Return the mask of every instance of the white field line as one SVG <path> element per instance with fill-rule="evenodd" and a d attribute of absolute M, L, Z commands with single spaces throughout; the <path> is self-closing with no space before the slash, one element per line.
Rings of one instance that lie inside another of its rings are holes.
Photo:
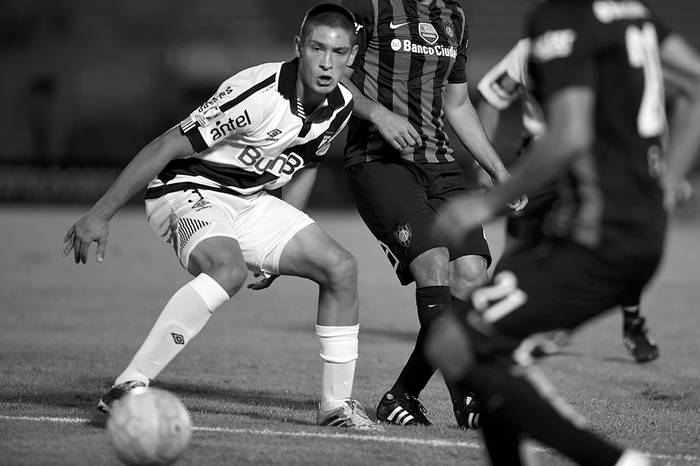
<path fill-rule="evenodd" d="M 483 448 L 480 443 L 472 441 L 459 441 L 436 439 L 421 439 L 380 435 L 318 432 L 308 431 L 278 431 L 267 429 L 239 429 L 219 427 L 193 426 L 194 431 L 242 435 L 258 435 L 262 436 L 310 438 L 365 441 L 400 444 L 420 445 L 431 447 L 443 447 L 462 448 L 478 450 Z M 22 421 L 46 423 L 75 424 L 86 424 L 91 421 L 86 418 L 33 416 L 18 416 L 0 415 L 0 420 L 11 421 Z M 646 452 L 644 453 L 651 458 L 667 461 L 675 461 L 696 462 L 700 461 L 700 456 L 692 455 L 677 455 L 657 454 Z M 535 447 L 534 450 L 540 452 L 547 452 L 547 449 Z"/>

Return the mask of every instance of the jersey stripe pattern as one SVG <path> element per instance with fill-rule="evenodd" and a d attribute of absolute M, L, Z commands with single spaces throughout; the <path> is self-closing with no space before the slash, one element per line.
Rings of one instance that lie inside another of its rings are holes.
<path fill-rule="evenodd" d="M 223 82 L 215 94 L 180 123 L 180 130 L 189 140 L 195 152 L 192 156 L 171 161 L 148 186 L 145 198 L 155 198 L 171 192 L 189 189 L 204 189 L 237 195 L 250 195 L 263 190 L 274 190 L 286 184 L 297 171 L 322 161 L 332 141 L 347 124 L 353 107 L 352 95 L 349 90 L 340 84 L 329 94 L 321 105 L 307 116 L 296 92 L 299 61 L 295 59 L 289 62 L 264 64 L 244 70 Z"/>
<path fill-rule="evenodd" d="M 358 34 L 360 50 L 355 61 L 352 82 L 368 97 L 395 113 L 407 118 L 421 136 L 422 144 L 399 152 L 383 140 L 376 127 L 365 120 L 353 117 L 350 122 L 346 155 L 346 166 L 378 159 L 400 157 L 405 160 L 415 162 L 440 163 L 454 160 L 444 125 L 443 96 L 448 83 L 466 83 L 466 53 L 468 38 L 465 13 L 456 1 L 436 0 L 428 5 L 410 0 L 347 0 L 342 3 L 354 13 L 360 27 Z"/>

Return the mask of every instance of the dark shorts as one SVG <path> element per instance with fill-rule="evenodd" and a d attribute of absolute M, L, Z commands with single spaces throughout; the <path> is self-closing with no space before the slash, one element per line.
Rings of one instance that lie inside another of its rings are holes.
<path fill-rule="evenodd" d="M 468 255 L 483 256 L 490 265 L 491 256 L 482 228 L 474 229 L 458 248 L 450 248 L 446 239 L 433 229 L 435 212 L 451 197 L 468 192 L 463 172 L 456 162 L 435 164 L 398 161 L 375 161 L 353 165 L 345 170 L 357 209 L 367 226 L 377 239 L 395 270 L 402 285 L 410 284 L 414 279 L 409 270 L 409 264 L 418 256 L 428 250 L 439 247 L 449 248 L 451 260 Z"/>
<path fill-rule="evenodd" d="M 626 303 L 630 296 L 638 296 L 652 277 L 658 266 L 662 255 L 663 243 L 662 238 L 658 246 L 641 251 L 621 253 L 620 247 L 595 251 L 578 245 L 561 241 L 546 241 L 530 251 L 506 258 L 499 263 L 493 276 L 502 271 L 509 271 L 515 274 L 519 288 L 527 294 L 527 301 L 521 306 L 502 316 L 492 324 L 503 334 L 519 340 L 535 333 L 562 328 L 572 329 L 612 308 Z"/>

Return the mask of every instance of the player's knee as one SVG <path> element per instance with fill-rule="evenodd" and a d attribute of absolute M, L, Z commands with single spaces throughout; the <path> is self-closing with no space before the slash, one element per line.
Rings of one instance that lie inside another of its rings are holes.
<path fill-rule="evenodd" d="M 246 265 L 237 251 L 223 248 L 214 254 L 201 253 L 193 255 L 190 261 L 190 272 L 196 274 L 201 273 L 205 273 L 218 282 L 226 291 L 230 296 L 235 295 L 243 285 L 248 275 L 248 271 Z"/>
<path fill-rule="evenodd" d="M 465 300 L 475 288 L 485 285 L 488 281 L 488 277 L 486 260 L 480 257 L 470 261 L 463 261 L 456 267 L 452 268 L 451 272 L 450 283 L 451 293 L 456 297 L 460 299 Z"/>
<path fill-rule="evenodd" d="M 356 283 L 357 275 L 357 259 L 350 253 L 342 248 L 338 248 L 332 251 L 328 251 L 325 263 L 323 280 L 325 285 L 337 287 L 345 286 Z"/>

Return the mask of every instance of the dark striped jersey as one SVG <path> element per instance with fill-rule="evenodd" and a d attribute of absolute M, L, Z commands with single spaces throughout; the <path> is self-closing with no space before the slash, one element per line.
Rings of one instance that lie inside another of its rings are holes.
<path fill-rule="evenodd" d="M 339 84 L 313 113 L 305 115 L 303 107 L 296 94 L 298 59 L 289 62 L 264 64 L 244 70 L 223 82 L 215 94 L 190 114 L 180 125 L 180 130 L 189 140 L 196 153 L 190 157 L 171 161 L 159 175 L 148 185 L 147 198 L 159 197 L 166 193 L 190 188 L 207 189 L 239 195 L 248 195 L 263 190 L 274 190 L 286 184 L 297 171 L 323 160 L 332 140 L 346 125 L 352 112 L 352 95 L 348 89 Z"/>
<path fill-rule="evenodd" d="M 358 34 L 360 49 L 355 60 L 352 81 L 367 97 L 378 102 L 396 114 L 406 117 L 422 137 L 422 145 L 398 151 L 384 141 L 375 126 L 365 120 L 354 117 L 350 121 L 346 153 L 346 166 L 382 158 L 402 158 L 409 161 L 435 163 L 454 161 L 444 125 L 443 99 L 447 83 L 463 83 L 467 81 L 466 70 L 468 35 L 464 11 L 456 1 L 442 0 L 423 2 L 412 0 L 344 0 L 343 4 L 355 14 L 359 29 Z"/>
<path fill-rule="evenodd" d="M 646 6 L 639 1 L 587 0 L 551 0 L 535 8 L 529 24 L 529 35 L 532 41 L 530 63 L 534 96 L 542 103 L 565 87 L 581 86 L 595 90 L 594 127 L 595 137 L 591 153 L 577 159 L 561 183 L 558 202 L 550 219 L 551 232 L 558 236 L 565 236 L 590 248 L 612 243 L 619 247 L 643 247 L 645 241 L 656 244 L 665 227 L 665 217 L 659 180 L 662 164 L 661 138 L 666 130 L 663 81 L 659 53 L 659 43 L 669 34 Z"/>

